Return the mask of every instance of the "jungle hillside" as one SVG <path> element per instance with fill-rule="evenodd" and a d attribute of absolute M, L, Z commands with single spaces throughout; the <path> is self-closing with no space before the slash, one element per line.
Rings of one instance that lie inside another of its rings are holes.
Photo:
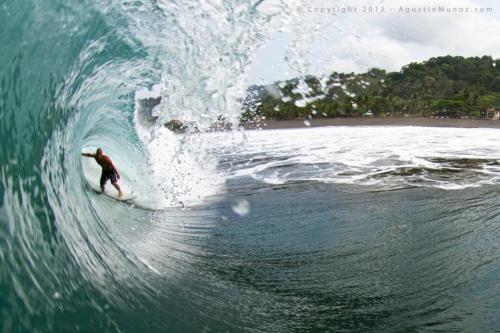
<path fill-rule="evenodd" d="M 243 121 L 252 121 L 263 118 L 280 120 L 343 117 L 360 117 L 364 116 L 385 117 L 412 116 L 462 118 L 485 118 L 488 110 L 500 106 L 500 60 L 495 60 L 491 56 L 473 57 L 449 56 L 435 57 L 423 62 L 414 62 L 402 67 L 399 72 L 387 72 L 383 69 L 373 68 L 364 73 L 341 73 L 335 72 L 321 77 L 309 76 L 278 82 L 265 86 L 250 86 L 243 104 Z"/>

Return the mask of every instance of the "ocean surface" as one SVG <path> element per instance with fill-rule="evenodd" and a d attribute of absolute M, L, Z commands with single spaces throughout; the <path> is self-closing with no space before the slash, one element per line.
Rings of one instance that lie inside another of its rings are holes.
<path fill-rule="evenodd" d="M 253 52 L 264 44 L 276 26 L 296 25 L 286 13 L 294 3 L 219 1 L 198 2 L 20 0 L 0 3 L 0 255 L 0 332 L 500 332 L 500 130 L 382 126 L 212 132 L 203 131 L 220 116 L 236 122 Z M 100 171 L 94 161 L 79 154 L 100 147 L 110 156 L 122 175 L 120 184 L 138 196 L 129 203 L 120 203 L 94 191 Z M 173 134 L 162 125 L 165 120 L 178 118 L 195 123 L 201 131 Z"/>

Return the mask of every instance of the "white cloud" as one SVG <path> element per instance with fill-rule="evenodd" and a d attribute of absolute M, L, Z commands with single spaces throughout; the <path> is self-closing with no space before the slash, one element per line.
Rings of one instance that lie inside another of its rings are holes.
<path fill-rule="evenodd" d="M 386 8 L 384 13 L 332 15 L 325 15 L 303 12 L 288 20 L 294 27 L 286 30 L 288 45 L 281 43 L 266 47 L 266 59 L 254 68 L 254 77 L 261 77 L 268 82 L 305 73 L 317 74 L 329 73 L 333 70 L 343 72 L 361 72 L 373 67 L 378 67 L 393 71 L 412 61 L 422 61 L 432 57 L 447 55 L 478 56 L 491 55 L 495 58 L 500 58 L 500 40 L 497 36 L 500 30 L 500 13 L 496 13 L 500 8 L 493 8 L 494 13 L 400 13 L 399 9 L 440 6 L 472 9 L 483 6 L 485 0 L 374 0 L 370 4 Z M 303 6 L 332 7 L 331 0 L 323 0 L 308 2 L 304 1 Z M 345 3 L 344 6 L 356 6 L 360 9 L 371 1 L 362 0 Z M 268 62 L 274 63 L 276 70 L 269 70 Z M 284 58 L 285 53 L 289 59 L 288 63 Z M 288 52 L 282 49 L 288 47 Z M 279 57 L 272 56 L 277 53 Z"/>
<path fill-rule="evenodd" d="M 500 28 L 500 20 L 493 15 L 485 13 L 455 13 L 411 13 L 407 14 L 399 13 L 375 17 L 369 22 L 369 26 L 380 28 L 380 33 L 408 48 L 412 44 L 421 48 L 420 52 L 427 53 L 425 48 L 442 53 L 437 55 L 449 54 L 469 56 L 486 54 L 500 57 L 500 40 L 496 37 Z M 424 0 L 410 0 L 404 2 L 404 8 L 417 8 L 437 6 L 446 6 L 458 8 L 478 8 L 478 4 L 472 1 L 464 0 L 458 0 L 451 2 Z M 400 8 L 401 1 L 388 0 L 383 2 L 387 7 Z"/>
<path fill-rule="evenodd" d="M 378 67 L 390 70 L 398 70 L 412 59 L 411 53 L 397 42 L 382 35 L 373 35 L 364 37 L 348 35 L 343 38 L 338 44 L 333 47 L 332 69 L 339 71 L 353 71 L 357 72 L 364 71 L 372 67 Z M 342 64 L 351 64 L 349 69 L 343 68 Z"/>

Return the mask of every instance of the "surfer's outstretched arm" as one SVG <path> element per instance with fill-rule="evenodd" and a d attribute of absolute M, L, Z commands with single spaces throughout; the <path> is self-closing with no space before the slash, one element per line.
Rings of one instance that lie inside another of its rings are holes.
<path fill-rule="evenodd" d="M 97 155 L 96 154 L 86 153 L 81 153 L 82 156 L 96 158 Z"/>

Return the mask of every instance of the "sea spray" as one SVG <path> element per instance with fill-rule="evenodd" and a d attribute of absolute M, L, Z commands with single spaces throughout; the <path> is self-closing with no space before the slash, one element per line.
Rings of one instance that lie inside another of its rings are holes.
<path fill-rule="evenodd" d="M 207 153 L 214 144 L 211 138 L 195 132 L 205 131 L 217 120 L 230 124 L 234 128 L 238 127 L 241 110 L 241 101 L 244 96 L 246 87 L 246 74 L 257 49 L 265 43 L 278 26 L 287 26 L 290 20 L 290 5 L 280 1 L 269 4 L 258 2 L 241 3 L 237 1 L 208 1 L 195 6 L 188 4 L 181 8 L 179 3 L 161 2 L 160 7 L 166 13 L 176 12 L 175 24 L 164 31 L 165 45 L 158 46 L 168 51 L 173 47 L 171 40 L 183 46 L 176 49 L 171 60 L 162 71 L 160 83 L 150 91 L 143 88 L 136 93 L 136 107 L 135 126 L 141 140 L 145 145 L 148 158 L 147 162 L 152 182 L 157 190 L 150 195 L 158 197 L 159 206 L 191 205 L 210 195 L 219 192 L 224 180 L 218 178 L 215 171 L 217 161 Z M 150 121 L 146 124 L 142 122 L 144 110 L 137 107 L 140 100 L 158 98 L 161 102 L 148 113 Z M 186 135 L 175 135 L 163 126 L 171 121 L 186 125 L 188 129 Z M 174 18 L 167 16 L 167 21 Z"/>

